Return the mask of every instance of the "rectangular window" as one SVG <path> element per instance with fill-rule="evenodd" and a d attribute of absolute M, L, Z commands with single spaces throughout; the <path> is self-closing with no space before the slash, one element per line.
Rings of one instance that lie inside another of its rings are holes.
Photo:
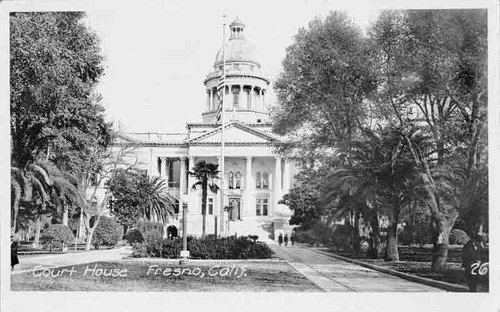
<path fill-rule="evenodd" d="M 208 213 L 209 215 L 213 215 L 214 199 L 215 198 L 208 198 Z"/>
<path fill-rule="evenodd" d="M 262 215 L 263 216 L 267 216 L 268 214 L 269 199 L 267 198 L 257 198 L 256 201 L 256 215 L 258 216 Z"/>

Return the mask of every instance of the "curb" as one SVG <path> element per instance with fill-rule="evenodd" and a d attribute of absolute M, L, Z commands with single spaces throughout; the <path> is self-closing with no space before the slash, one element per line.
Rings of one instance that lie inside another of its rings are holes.
<path fill-rule="evenodd" d="M 237 263 L 240 262 L 285 262 L 287 261 L 282 259 L 276 258 L 271 258 L 269 259 L 188 259 L 188 263 L 209 263 L 232 262 Z M 170 258 L 135 258 L 130 256 L 126 256 L 121 259 L 124 260 L 134 262 L 172 262 L 179 263 L 180 258 L 176 259 Z"/>
<path fill-rule="evenodd" d="M 421 277 L 385 268 L 372 264 L 367 263 L 359 260 L 355 260 L 332 253 L 330 253 L 311 248 L 313 250 L 324 255 L 328 256 L 347 262 L 362 266 L 398 277 L 415 282 L 442 289 L 449 291 L 456 292 L 469 292 L 469 290 L 466 286 L 461 286 L 445 282 L 433 280 L 428 278 Z"/>

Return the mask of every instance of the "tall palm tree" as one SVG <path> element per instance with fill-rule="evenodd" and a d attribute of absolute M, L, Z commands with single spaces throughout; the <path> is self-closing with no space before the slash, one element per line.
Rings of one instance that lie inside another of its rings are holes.
<path fill-rule="evenodd" d="M 202 189 L 202 237 L 204 237 L 206 232 L 206 211 L 208 192 L 208 188 L 214 193 L 218 193 L 219 187 L 215 184 L 214 180 L 218 179 L 219 170 L 217 164 L 209 163 L 203 160 L 196 163 L 194 167 L 192 172 L 189 172 L 190 175 L 194 177 L 198 180 L 192 187 L 194 190 L 199 184 Z"/>

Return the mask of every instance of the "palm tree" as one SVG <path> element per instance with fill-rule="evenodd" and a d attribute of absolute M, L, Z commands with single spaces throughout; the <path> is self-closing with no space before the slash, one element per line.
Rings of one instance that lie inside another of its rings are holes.
<path fill-rule="evenodd" d="M 202 191 L 202 237 L 204 237 L 206 232 L 206 208 L 207 204 L 208 188 L 214 193 L 218 192 L 219 188 L 214 182 L 214 180 L 219 178 L 218 176 L 219 172 L 217 164 L 208 163 L 203 160 L 196 163 L 194 167 L 192 172 L 189 172 L 190 175 L 194 177 L 198 180 L 192 187 L 194 190 L 199 185 L 201 185 Z"/>
<path fill-rule="evenodd" d="M 153 177 L 150 179 L 145 180 L 146 185 L 142 189 L 141 207 L 142 215 L 149 220 L 154 219 L 163 223 L 167 222 L 169 218 L 175 215 L 176 200 L 167 191 L 166 181 L 160 177 Z"/>
<path fill-rule="evenodd" d="M 39 161 L 32 163 L 28 163 L 25 168 L 22 169 L 11 165 L 11 193 L 13 194 L 12 211 L 13 218 L 12 223 L 12 229 L 15 233 L 17 229 L 17 220 L 19 208 L 21 202 L 36 202 L 36 207 L 38 207 L 36 215 L 36 232 L 35 245 L 38 245 L 41 227 L 41 222 L 40 218 L 42 214 L 46 212 L 46 207 L 50 200 L 50 189 L 52 185 L 48 168 L 46 162 Z"/>

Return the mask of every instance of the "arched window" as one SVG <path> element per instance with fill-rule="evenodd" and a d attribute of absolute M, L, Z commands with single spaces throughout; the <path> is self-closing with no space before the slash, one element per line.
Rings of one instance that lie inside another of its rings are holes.
<path fill-rule="evenodd" d="M 268 189 L 269 187 L 269 174 L 266 172 L 264 172 L 262 176 L 262 189 Z"/>
<path fill-rule="evenodd" d="M 236 172 L 235 177 L 235 187 L 236 189 L 240 189 L 241 187 L 241 174 L 240 172 Z"/>
<path fill-rule="evenodd" d="M 262 184 L 261 183 L 261 173 L 259 172 L 257 172 L 256 177 L 256 188 L 259 189 L 260 189 Z"/>
<path fill-rule="evenodd" d="M 233 189 L 234 187 L 234 176 L 233 172 L 229 172 L 229 189 Z"/>

